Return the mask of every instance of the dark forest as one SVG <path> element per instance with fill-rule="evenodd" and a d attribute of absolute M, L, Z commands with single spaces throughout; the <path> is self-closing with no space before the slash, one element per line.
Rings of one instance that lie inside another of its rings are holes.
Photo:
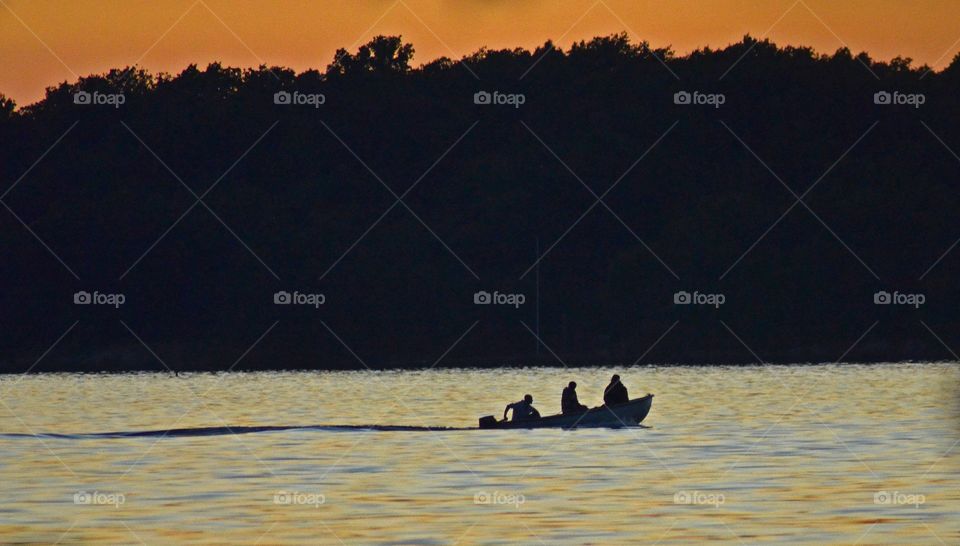
<path fill-rule="evenodd" d="M 960 56 L 939 73 L 900 57 L 884 63 L 842 48 L 831 55 L 748 37 L 721 50 L 704 49 L 682 56 L 616 35 L 575 44 L 565 50 L 548 43 L 535 50 L 482 50 L 459 60 L 443 58 L 415 67 L 415 48 L 398 37 L 378 37 L 353 53 L 341 49 L 323 71 L 190 65 L 177 75 L 153 74 L 132 66 L 50 87 L 40 103 L 18 107 L 0 95 L 0 245 L 5 286 L 0 301 L 0 372 L 55 371 L 398 368 L 457 366 L 809 362 L 948 359 L 960 340 L 957 310 L 960 224 Z"/>

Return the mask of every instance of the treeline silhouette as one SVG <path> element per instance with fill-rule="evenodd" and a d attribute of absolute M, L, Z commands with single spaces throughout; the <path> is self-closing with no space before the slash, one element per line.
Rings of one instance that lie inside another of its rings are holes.
<path fill-rule="evenodd" d="M 21 108 L 0 98 L 0 165 L 2 185 L 0 370 L 260 369 L 552 364 L 822 362 L 953 358 L 949 347 L 960 347 L 957 277 L 960 252 L 947 252 L 960 235 L 960 56 L 938 73 L 901 58 L 884 63 L 842 48 L 831 55 L 749 38 L 720 50 L 703 49 L 684 56 L 631 41 L 623 34 L 586 40 L 564 50 L 548 42 L 535 50 L 482 50 L 456 61 L 445 57 L 414 68 L 414 48 L 397 37 L 378 37 L 354 52 L 340 50 L 324 71 L 191 65 L 175 76 L 129 67 L 48 88 L 44 100 Z M 278 291 L 325 295 L 322 306 L 274 304 Z M 674 293 L 723 294 L 723 305 L 675 305 Z M 77 292 L 125 295 L 121 306 L 74 304 Z M 876 305 L 876 292 L 925 295 L 923 305 Z M 480 291 L 525 295 L 521 305 L 474 304 Z M 684 94 L 723 97 L 722 104 L 684 104 Z M 524 99 L 487 104 L 481 92 Z"/>

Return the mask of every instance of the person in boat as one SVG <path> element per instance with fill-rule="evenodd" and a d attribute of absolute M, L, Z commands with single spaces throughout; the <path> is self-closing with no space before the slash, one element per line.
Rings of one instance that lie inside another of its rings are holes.
<path fill-rule="evenodd" d="M 620 375 L 613 375 L 609 384 L 605 389 L 603 398 L 605 405 L 610 406 L 627 403 L 629 399 L 627 390 L 620 380 Z"/>
<path fill-rule="evenodd" d="M 504 415 L 503 419 L 506 420 L 508 411 L 512 409 L 513 411 L 511 421 L 517 421 L 540 418 L 540 413 L 532 406 L 533 398 L 530 394 L 526 394 L 522 400 L 507 405 L 504 411 Z"/>
<path fill-rule="evenodd" d="M 572 414 L 581 413 L 587 411 L 588 407 L 579 403 L 576 391 L 577 382 L 570 381 L 567 387 L 564 388 L 562 392 L 561 403 L 562 414 Z"/>

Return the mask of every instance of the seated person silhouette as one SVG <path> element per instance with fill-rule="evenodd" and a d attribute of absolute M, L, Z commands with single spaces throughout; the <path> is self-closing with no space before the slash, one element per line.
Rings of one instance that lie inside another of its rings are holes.
<path fill-rule="evenodd" d="M 561 403 L 562 414 L 572 414 L 581 413 L 587 411 L 588 407 L 579 403 L 576 391 L 577 382 L 571 381 L 566 388 L 564 388 L 562 392 Z"/>
<path fill-rule="evenodd" d="M 530 394 L 526 394 L 522 400 L 507 405 L 504 411 L 504 415 L 503 419 L 507 420 L 507 412 L 512 409 L 513 411 L 511 421 L 519 421 L 531 419 L 540 418 L 540 413 L 532 406 L 533 398 Z"/>
<path fill-rule="evenodd" d="M 610 383 L 605 389 L 603 398 L 606 406 L 612 406 L 627 403 L 629 400 L 628 393 L 626 387 L 621 383 L 619 375 L 613 375 Z"/>

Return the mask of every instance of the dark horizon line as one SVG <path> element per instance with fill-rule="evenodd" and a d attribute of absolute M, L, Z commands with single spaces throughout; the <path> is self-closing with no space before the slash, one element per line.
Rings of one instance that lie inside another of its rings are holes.
<path fill-rule="evenodd" d="M 785 359 L 775 359 L 764 362 L 739 360 L 704 362 L 697 361 L 683 362 L 640 362 L 632 363 L 597 361 L 593 364 L 559 362 L 555 360 L 530 358 L 521 362 L 508 359 L 481 359 L 472 363 L 460 362 L 434 365 L 425 362 L 421 367 L 416 362 L 404 367 L 397 365 L 385 365 L 359 366 L 351 368 L 325 368 L 285 367 L 273 368 L 237 367 L 232 369 L 196 368 L 167 369 L 154 366 L 141 368 L 133 367 L 102 370 L 73 370 L 67 369 L 18 371 L 0 368 L 0 377 L 26 375 L 32 376 L 70 374 L 93 375 L 124 375 L 134 373 L 164 375 L 189 373 L 193 374 L 254 373 L 329 372 L 351 372 L 384 371 L 411 372 L 437 370 L 454 371 L 543 368 L 563 368 L 574 369 L 615 368 L 623 369 L 663 367 L 672 368 L 699 367 L 773 367 L 855 365 L 875 366 L 913 364 L 927 365 L 958 364 L 959 360 L 945 359 L 918 360 L 912 359 L 889 360 L 855 359 L 839 361 L 824 360 L 820 361 L 793 361 Z"/>

